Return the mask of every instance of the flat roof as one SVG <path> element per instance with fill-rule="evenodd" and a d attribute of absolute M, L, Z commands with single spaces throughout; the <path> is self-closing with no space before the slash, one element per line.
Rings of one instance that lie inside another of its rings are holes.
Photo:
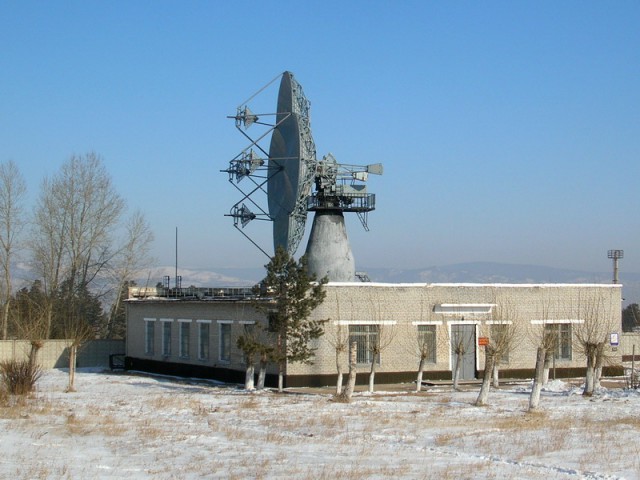
<path fill-rule="evenodd" d="M 522 288 L 541 287 L 548 288 L 553 287 L 558 288 L 575 287 L 621 288 L 623 284 L 603 283 L 390 283 L 368 282 L 329 282 L 326 286 L 342 286 L 365 287 L 369 286 L 378 287 L 403 287 L 407 288 L 412 287 L 488 287 L 511 288 Z"/>

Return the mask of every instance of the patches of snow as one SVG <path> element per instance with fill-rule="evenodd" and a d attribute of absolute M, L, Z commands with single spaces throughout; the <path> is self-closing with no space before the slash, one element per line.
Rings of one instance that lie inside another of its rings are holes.
<path fill-rule="evenodd" d="M 79 370 L 76 379 L 77 392 L 66 394 L 67 372 L 59 370 L 46 371 L 38 384 L 38 391 L 21 410 L 29 414 L 27 418 L 0 416 L 0 434 L 3 450 L 0 472 L 1 478 L 122 478 L 124 471 L 128 480 L 154 478 L 227 478 L 231 473 L 239 478 L 317 478 L 321 471 L 323 478 L 523 478 L 594 479 L 635 478 L 640 466 L 640 460 L 620 446 L 633 444 L 638 436 L 635 420 L 640 405 L 640 393 L 635 390 L 601 389 L 590 400 L 577 395 L 582 389 L 560 380 L 550 381 L 541 400 L 542 412 L 528 415 L 526 407 L 530 385 L 492 391 L 487 408 L 474 407 L 477 389 L 429 391 L 429 395 L 414 395 L 395 391 L 357 392 L 349 405 L 327 401 L 330 396 L 310 393 L 279 395 L 270 390 L 247 392 L 234 386 L 216 385 L 206 381 Z"/>

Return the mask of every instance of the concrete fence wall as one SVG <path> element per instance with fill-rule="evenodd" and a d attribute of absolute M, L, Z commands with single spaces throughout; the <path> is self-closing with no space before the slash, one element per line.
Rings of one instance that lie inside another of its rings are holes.
<path fill-rule="evenodd" d="M 110 354 L 125 354 L 125 340 L 94 340 L 84 344 L 78 352 L 77 367 L 108 367 Z M 44 369 L 68 367 L 68 355 L 70 342 L 66 340 L 47 340 L 39 351 L 37 356 L 38 364 Z M 22 360 L 27 359 L 31 348 L 30 342 L 25 340 L 9 340 L 0 342 L 0 361 L 15 359 Z"/>
<path fill-rule="evenodd" d="M 635 347 L 635 360 L 640 360 L 640 333 L 636 332 L 630 333 L 622 333 L 620 336 L 620 348 L 622 355 L 622 360 L 627 363 L 633 359 L 634 351 L 634 345 Z"/>

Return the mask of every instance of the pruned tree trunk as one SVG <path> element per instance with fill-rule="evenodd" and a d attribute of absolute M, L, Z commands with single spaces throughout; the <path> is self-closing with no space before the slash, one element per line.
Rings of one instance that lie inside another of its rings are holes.
<path fill-rule="evenodd" d="M 495 358 L 494 363 L 492 370 L 492 386 L 495 388 L 499 388 L 499 368 L 498 363 L 499 365 L 499 359 Z"/>
<path fill-rule="evenodd" d="M 336 395 L 340 395 L 342 393 L 343 377 L 343 367 L 342 363 L 341 356 L 342 351 L 340 349 L 336 349 L 336 362 L 337 374 L 336 391 Z"/>
<path fill-rule="evenodd" d="M 426 357 L 423 355 L 421 355 L 416 382 L 416 392 L 420 392 L 421 391 L 423 376 L 424 369 L 426 361 Z"/>
<path fill-rule="evenodd" d="M 546 351 L 543 371 L 542 384 L 543 386 L 548 384 L 549 380 L 549 376 L 551 367 L 552 366 L 554 353 L 551 351 Z"/>
<path fill-rule="evenodd" d="M 4 304 L 2 319 L 2 339 L 7 341 L 8 335 L 8 323 L 11 297 L 10 296 L 11 293 L 9 288 L 9 295 L 7 299 Z M 4 280 L 7 282 L 7 279 Z"/>
<path fill-rule="evenodd" d="M 347 384 L 342 396 L 340 397 L 348 402 L 350 401 L 355 388 L 357 371 L 357 343 L 353 342 L 350 346 L 349 353 L 349 370 Z"/>
<path fill-rule="evenodd" d="M 495 357 L 488 344 L 485 347 L 485 363 L 484 374 L 481 388 L 477 399 L 475 405 L 478 406 L 482 406 L 486 405 L 490 389 L 490 385 L 495 363 Z"/>
<path fill-rule="evenodd" d="M 375 378 L 377 359 L 378 354 L 377 353 L 373 353 L 371 367 L 369 377 L 369 390 L 368 388 L 369 393 L 374 393 Z"/>
<path fill-rule="evenodd" d="M 284 390 L 284 368 L 285 370 L 284 362 L 280 362 L 279 364 L 278 377 L 278 392 L 283 394 Z"/>
<path fill-rule="evenodd" d="M 529 410 L 534 410 L 538 408 L 540 400 L 540 396 L 543 384 L 544 370 L 544 366 L 547 353 L 544 347 L 538 347 L 537 351 L 536 360 L 535 375 L 532 387 L 529 404 Z"/>
<path fill-rule="evenodd" d="M 259 371 L 257 388 L 260 390 L 264 389 L 265 384 L 267 364 L 268 364 L 267 360 L 266 355 L 262 355 L 261 354 Z"/>
<path fill-rule="evenodd" d="M 75 380 L 76 365 L 77 353 L 77 345 L 73 342 L 69 348 L 69 382 L 67 392 L 74 392 L 75 390 L 74 386 Z"/>
<path fill-rule="evenodd" d="M 46 339 L 50 339 L 52 335 L 52 331 L 53 315 L 52 309 L 51 300 L 47 300 L 48 304 L 47 306 L 46 319 L 45 323 L 46 325 Z"/>
<path fill-rule="evenodd" d="M 583 392 L 583 396 L 592 396 L 594 391 L 595 381 L 595 371 L 597 352 L 597 345 L 593 344 L 587 344 L 585 349 L 585 353 L 587 361 L 585 380 L 585 386 Z"/>
<path fill-rule="evenodd" d="M 605 351 L 605 342 L 599 342 L 597 348 L 597 353 L 595 367 L 594 386 L 594 390 L 598 390 L 601 386 L 600 383 L 604 361 Z"/>
<path fill-rule="evenodd" d="M 453 379 L 453 389 L 458 391 L 459 385 L 460 371 L 463 359 L 464 351 L 463 349 L 458 348 L 456 352 L 455 360 L 456 360 L 454 368 Z"/>
<path fill-rule="evenodd" d="M 42 347 L 43 346 L 43 342 L 38 340 L 32 340 L 30 343 L 30 350 L 28 358 L 29 363 L 30 367 L 34 367 L 37 363 L 37 356 L 39 351 Z"/>
<path fill-rule="evenodd" d="M 255 369 L 254 364 L 252 360 L 250 360 L 247 364 L 245 376 L 245 389 L 251 391 L 249 390 L 254 390 L 254 377 Z"/>

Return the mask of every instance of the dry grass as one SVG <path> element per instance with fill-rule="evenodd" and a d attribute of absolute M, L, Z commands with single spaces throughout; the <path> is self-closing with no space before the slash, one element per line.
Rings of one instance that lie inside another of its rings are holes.
<path fill-rule="evenodd" d="M 140 441 L 144 442 L 151 441 L 155 441 L 161 439 L 166 436 L 166 431 L 160 423 L 162 421 L 158 419 L 153 419 L 145 418 L 134 425 L 137 433 L 137 437 Z"/>
<path fill-rule="evenodd" d="M 260 405 L 260 404 L 255 396 L 252 395 L 243 399 L 241 402 L 239 406 L 242 410 L 253 409 L 257 409 Z"/>
<path fill-rule="evenodd" d="M 15 474 L 16 474 L 15 478 L 20 479 L 31 480 L 40 479 L 44 480 L 52 478 L 61 479 L 71 479 L 73 478 L 70 473 L 68 467 L 64 465 L 60 467 L 53 467 L 42 462 L 38 462 L 34 463 L 29 461 L 25 463 L 16 470 Z"/>
<path fill-rule="evenodd" d="M 360 462 L 355 464 L 345 466 L 325 465 L 321 468 L 315 467 L 311 468 L 307 467 L 299 467 L 293 469 L 293 477 L 305 480 L 359 480 L 374 478 L 403 478 L 408 472 L 409 468 L 405 465 L 369 466 L 362 465 Z"/>
<path fill-rule="evenodd" d="M 33 416 L 50 414 L 53 410 L 53 404 L 50 398 L 41 394 L 36 393 L 32 393 L 28 395 L 8 395 L 5 390 L 0 390 L 0 414 L 0 418 L 5 419 L 28 419 Z"/>
<path fill-rule="evenodd" d="M 254 394 L 178 391 L 170 394 L 151 393 L 133 409 L 128 401 L 116 398 L 106 405 L 73 403 L 71 410 L 65 396 L 54 401 L 40 394 L 22 398 L 0 397 L 0 418 L 18 419 L 14 425 L 30 425 L 34 443 L 46 446 L 54 431 L 63 432 L 65 437 L 94 435 L 117 458 L 144 458 L 144 471 L 159 478 L 205 477 L 223 472 L 227 478 L 271 478 L 281 476 L 285 470 L 288 477 L 315 480 L 357 480 L 371 478 L 501 478 L 491 470 L 498 461 L 502 466 L 496 471 L 504 473 L 504 464 L 510 465 L 512 474 L 526 478 L 564 478 L 552 472 L 521 472 L 515 462 L 541 464 L 557 462 L 557 452 L 569 450 L 575 454 L 566 463 L 583 471 L 597 471 L 603 464 L 640 466 L 640 445 L 631 450 L 624 443 L 640 434 L 640 418 L 630 414 L 618 418 L 592 417 L 588 408 L 580 415 L 567 415 L 572 403 L 582 404 L 582 398 L 567 397 L 566 405 L 556 402 L 557 409 L 545 408 L 528 414 L 522 395 L 505 395 L 496 405 L 479 409 L 473 406 L 468 392 L 434 392 L 421 396 L 356 396 L 350 404 L 332 402 L 327 396 Z M 78 467 L 42 465 L 22 466 L 14 478 L 63 478 L 78 475 Z M 37 422 L 48 424 L 48 434 L 32 427 Z M 167 450 L 167 442 L 181 447 Z M 593 403 L 593 408 L 607 408 L 604 404 Z M 82 438 L 80 443 L 94 440 Z"/>

